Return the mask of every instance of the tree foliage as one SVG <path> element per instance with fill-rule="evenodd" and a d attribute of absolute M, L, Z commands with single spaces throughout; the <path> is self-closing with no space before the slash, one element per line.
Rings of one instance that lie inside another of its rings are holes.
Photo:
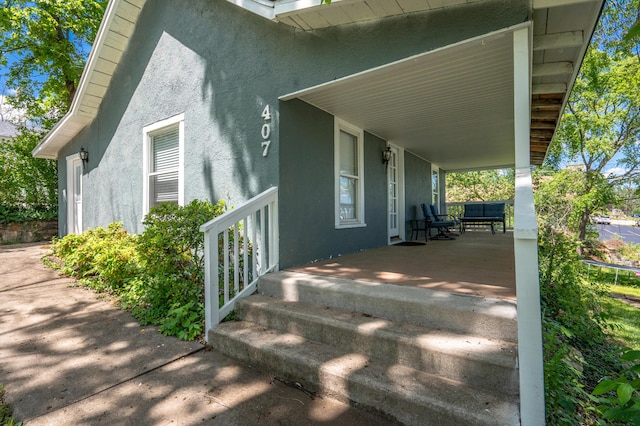
<path fill-rule="evenodd" d="M 580 168 L 568 168 L 557 172 L 547 169 L 539 169 L 534 173 L 535 203 L 539 222 L 558 231 L 569 231 L 579 236 L 582 218 L 585 211 L 597 213 L 604 212 L 603 208 L 613 202 L 615 197 L 614 190 L 607 179 L 601 174 L 587 174 Z M 585 234 L 581 239 L 585 239 L 589 227 L 585 226 Z M 591 190 L 585 192 L 584 188 L 588 185 L 591 186 Z"/>
<path fill-rule="evenodd" d="M 34 159 L 31 155 L 31 151 L 41 137 L 40 133 L 29 131 L 23 131 L 15 137 L 0 144 L 0 204 L 8 207 L 23 206 L 48 207 L 57 205 L 57 194 L 56 165 L 55 161 Z"/>
<path fill-rule="evenodd" d="M 446 178 L 447 198 L 447 202 L 487 201 L 492 200 L 510 200 L 514 198 L 514 169 L 507 169 L 505 170 L 488 170 L 452 173 L 447 173 Z"/>
<path fill-rule="evenodd" d="M 97 32 L 107 0 L 41 0 L 37 1 L 15 0 L 0 0 L 0 65 L 9 71 L 4 76 L 7 86 L 13 93 L 7 98 L 12 107 L 24 110 L 31 126 L 49 130 L 68 109 L 75 94 L 88 52 Z"/>
<path fill-rule="evenodd" d="M 0 0 L 0 68 L 4 71 L 0 76 L 6 87 L 2 94 L 3 111 L 20 112 L 11 117 L 13 123 L 19 126 L 19 135 L 0 146 L 0 203 L 11 206 L 36 205 L 57 205 L 57 174 L 55 161 L 32 158 L 31 152 L 44 135 L 60 120 L 69 107 L 76 92 L 88 52 L 97 32 L 107 0 Z"/>
<path fill-rule="evenodd" d="M 608 2 L 603 17 L 585 57 L 580 73 L 576 81 L 547 158 L 547 165 L 557 168 L 564 163 L 572 164 L 581 172 L 580 176 L 574 173 L 577 183 L 571 186 L 575 196 L 573 206 L 577 210 L 571 215 L 579 217 L 571 226 L 581 240 L 585 238 L 590 215 L 606 207 L 612 201 L 609 187 L 627 181 L 637 181 L 640 177 L 640 72 L 639 44 L 636 37 L 625 41 L 624 35 L 636 18 L 631 12 L 637 9 L 638 0 L 628 0 L 619 2 Z"/>

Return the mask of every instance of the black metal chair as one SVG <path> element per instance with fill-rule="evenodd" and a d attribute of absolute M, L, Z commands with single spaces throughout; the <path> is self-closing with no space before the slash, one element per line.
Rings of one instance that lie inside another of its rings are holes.
<path fill-rule="evenodd" d="M 418 239 L 419 235 L 419 232 L 424 232 L 425 237 L 425 241 L 427 241 L 429 228 L 428 228 L 426 219 L 410 219 L 411 233 L 411 240 Z M 413 237 L 415 233 L 415 238 Z"/>

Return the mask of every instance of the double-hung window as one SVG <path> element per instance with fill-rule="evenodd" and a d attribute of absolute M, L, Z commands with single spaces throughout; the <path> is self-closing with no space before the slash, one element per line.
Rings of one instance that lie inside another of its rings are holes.
<path fill-rule="evenodd" d="M 363 134 L 362 130 L 336 118 L 335 123 L 335 202 L 335 228 L 343 228 L 365 226 L 364 217 L 364 190 L 363 145 Z"/>
<path fill-rule="evenodd" d="M 432 166 L 432 204 L 440 208 L 440 199 L 439 194 L 440 190 L 439 169 L 437 166 Z"/>
<path fill-rule="evenodd" d="M 144 162 L 144 214 L 148 213 L 149 209 L 162 202 L 170 202 L 182 205 L 184 201 L 183 186 L 183 151 L 184 129 L 184 115 L 179 115 L 145 127 L 143 131 L 144 144 L 143 148 Z"/>

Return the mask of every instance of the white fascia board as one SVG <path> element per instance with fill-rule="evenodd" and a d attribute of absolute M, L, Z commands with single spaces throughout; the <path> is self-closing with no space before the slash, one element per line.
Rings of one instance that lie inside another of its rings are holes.
<path fill-rule="evenodd" d="M 321 4 L 321 0 L 283 0 L 275 3 L 275 17 L 282 15 L 298 12 L 302 10 L 320 7 L 330 7 L 330 5 L 325 4 Z M 342 0 L 332 0 L 331 5 L 339 2 Z"/>
<path fill-rule="evenodd" d="M 275 6 L 273 1 L 267 0 L 226 0 L 229 2 L 258 15 L 270 20 L 274 20 L 276 15 L 274 10 Z"/>

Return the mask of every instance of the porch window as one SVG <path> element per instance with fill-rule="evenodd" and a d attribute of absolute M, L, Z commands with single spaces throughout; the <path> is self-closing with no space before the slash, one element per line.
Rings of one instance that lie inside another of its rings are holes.
<path fill-rule="evenodd" d="M 432 204 L 440 208 L 440 204 L 439 189 L 440 185 L 439 184 L 439 168 L 435 166 L 432 166 Z"/>
<path fill-rule="evenodd" d="M 343 228 L 365 226 L 364 219 L 363 139 L 363 131 L 336 118 L 335 123 L 335 173 L 336 179 L 335 188 L 336 199 L 335 224 L 337 228 Z"/>
<path fill-rule="evenodd" d="M 184 118 L 182 114 L 143 128 L 144 140 L 144 210 L 144 214 L 148 213 L 149 209 L 163 202 L 170 202 L 183 205 L 183 148 Z"/>

